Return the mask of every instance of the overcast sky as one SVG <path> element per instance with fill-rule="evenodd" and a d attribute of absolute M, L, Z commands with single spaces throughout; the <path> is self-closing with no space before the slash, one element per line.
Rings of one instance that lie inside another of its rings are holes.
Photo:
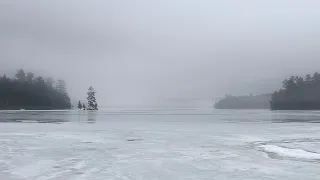
<path fill-rule="evenodd" d="M 70 96 L 74 99 L 84 99 L 87 89 L 91 84 L 98 92 L 98 102 L 104 105 L 121 104 L 130 105 L 154 103 L 163 98 L 184 97 L 212 98 L 233 92 L 244 84 L 260 80 L 281 79 L 291 74 L 311 73 L 320 69 L 320 0 L 312 0 L 181 0 L 58 0 L 50 1 L 36 0 L 0 0 L 0 70 L 5 71 L 22 68 L 36 72 L 40 75 L 66 79 Z"/>

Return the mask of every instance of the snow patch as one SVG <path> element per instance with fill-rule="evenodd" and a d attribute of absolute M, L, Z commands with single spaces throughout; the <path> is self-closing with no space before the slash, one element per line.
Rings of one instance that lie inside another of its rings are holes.
<path fill-rule="evenodd" d="M 50 169 L 55 163 L 54 161 L 50 160 L 40 160 L 40 161 L 32 163 L 29 165 L 24 166 L 13 169 L 11 173 L 19 176 L 22 178 L 26 179 L 30 179 L 34 177 L 39 175 L 40 174 L 44 173 Z"/>
<path fill-rule="evenodd" d="M 259 146 L 267 153 L 273 153 L 278 155 L 279 156 L 287 157 L 292 158 L 302 159 L 315 160 L 320 160 L 320 154 L 312 152 L 310 152 L 300 149 L 292 149 L 281 147 L 274 145 L 261 145 L 263 146 Z"/>

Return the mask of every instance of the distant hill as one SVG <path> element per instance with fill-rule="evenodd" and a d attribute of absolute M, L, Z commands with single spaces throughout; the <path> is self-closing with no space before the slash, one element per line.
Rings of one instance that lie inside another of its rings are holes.
<path fill-rule="evenodd" d="M 224 98 L 215 103 L 214 107 L 217 109 L 270 109 L 270 104 L 271 94 L 264 94 L 260 95 L 256 95 L 240 96 L 234 96 L 228 95 Z"/>

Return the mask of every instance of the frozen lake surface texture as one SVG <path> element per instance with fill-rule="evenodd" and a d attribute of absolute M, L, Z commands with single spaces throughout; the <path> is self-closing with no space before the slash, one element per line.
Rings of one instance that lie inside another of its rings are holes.
<path fill-rule="evenodd" d="M 320 179 L 320 112 L 312 111 L 278 111 L 273 112 L 265 110 L 231 110 L 191 109 L 187 110 L 149 109 L 109 109 L 96 112 L 78 111 L 0 111 L 0 180 L 7 180 L 107 180 L 198 180 L 202 179 L 209 180 L 215 179 L 224 180 L 262 180 L 266 179 L 311 180 Z"/>

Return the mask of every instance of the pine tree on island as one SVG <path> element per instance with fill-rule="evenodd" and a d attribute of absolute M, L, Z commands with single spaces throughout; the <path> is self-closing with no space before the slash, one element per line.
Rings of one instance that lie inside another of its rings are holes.
<path fill-rule="evenodd" d="M 86 105 L 83 103 L 82 107 L 84 111 L 85 109 L 86 111 Z"/>
<path fill-rule="evenodd" d="M 82 108 L 82 104 L 79 100 L 78 105 L 78 109 L 81 110 Z"/>
<path fill-rule="evenodd" d="M 88 94 L 87 92 L 88 98 L 87 96 L 88 104 L 88 108 L 86 109 L 91 110 L 98 110 L 98 107 L 95 96 L 96 93 L 92 86 L 90 86 L 88 90 Z"/>

